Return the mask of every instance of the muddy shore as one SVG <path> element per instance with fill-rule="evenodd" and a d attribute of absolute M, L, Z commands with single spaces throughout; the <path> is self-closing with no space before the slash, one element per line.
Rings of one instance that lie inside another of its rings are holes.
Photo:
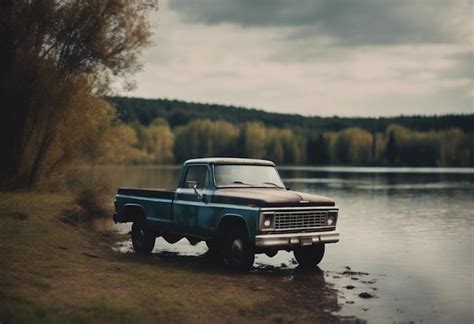
<path fill-rule="evenodd" d="M 155 321 L 178 322 L 302 322 L 363 322 L 347 313 L 340 314 L 341 307 L 350 306 L 369 309 L 370 298 L 377 298 L 376 278 L 366 273 L 347 268 L 331 271 L 318 268 L 304 271 L 291 262 L 277 266 L 262 263 L 257 260 L 254 270 L 248 274 L 234 274 L 204 252 L 185 255 L 178 252 L 157 251 L 150 256 L 138 256 L 127 250 L 128 235 L 106 230 L 93 230 L 87 225 L 75 226 L 60 221 L 61 215 L 71 202 L 71 197 L 59 194 L 21 193 L 0 193 L 0 322 L 66 321 L 139 322 Z"/>

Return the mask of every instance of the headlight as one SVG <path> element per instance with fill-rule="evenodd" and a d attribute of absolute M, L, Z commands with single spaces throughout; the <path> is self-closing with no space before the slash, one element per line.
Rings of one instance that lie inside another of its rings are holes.
<path fill-rule="evenodd" d="M 338 212 L 336 211 L 330 211 L 328 214 L 328 216 L 326 222 L 327 226 L 335 226 L 336 224 Z"/>
<path fill-rule="evenodd" d="M 261 216 L 261 229 L 264 230 L 268 230 L 273 228 L 274 226 L 274 217 L 273 213 L 262 213 Z"/>

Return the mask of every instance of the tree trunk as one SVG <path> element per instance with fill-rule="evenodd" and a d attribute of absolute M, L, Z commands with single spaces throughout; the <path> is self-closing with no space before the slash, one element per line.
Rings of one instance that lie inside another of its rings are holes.
<path fill-rule="evenodd" d="M 18 96 L 16 95 L 17 91 L 15 85 L 15 72 L 16 52 L 15 48 L 16 36 L 12 28 L 13 18 L 13 0 L 0 1 L 0 10 L 2 17 L 0 21 L 0 98 L 2 98 L 2 105 L 0 123 L 0 150 L 2 157 L 0 160 L 0 169 L 2 180 L 6 180 L 6 177 L 13 178 L 16 176 L 18 163 L 18 155 L 16 151 L 18 147 L 17 126 L 18 121 L 16 107 Z"/>

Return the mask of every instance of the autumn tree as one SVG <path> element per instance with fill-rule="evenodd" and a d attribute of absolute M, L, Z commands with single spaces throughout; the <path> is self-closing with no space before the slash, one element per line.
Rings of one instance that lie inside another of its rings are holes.
<path fill-rule="evenodd" d="M 177 127 L 175 130 L 175 146 L 174 150 L 176 161 L 181 162 L 187 159 L 191 158 L 211 156 L 231 156 L 237 153 L 236 147 L 239 136 L 239 129 L 234 125 L 228 122 L 222 121 L 213 121 L 207 120 L 196 120 L 191 122 L 184 126 Z"/>
<path fill-rule="evenodd" d="M 277 163 L 282 164 L 297 164 L 305 162 L 304 154 L 302 149 L 304 140 L 288 128 L 267 128 L 266 131 L 264 158 L 272 160 Z"/>
<path fill-rule="evenodd" d="M 266 128 L 264 124 L 260 122 L 248 122 L 243 124 L 240 128 L 240 132 L 239 145 L 242 151 L 242 156 L 246 157 L 257 158 L 264 158 L 267 154 L 266 149 L 267 133 Z"/>
<path fill-rule="evenodd" d="M 144 129 L 144 136 L 143 147 L 147 153 L 151 156 L 151 161 L 158 163 L 172 163 L 174 160 L 174 153 L 173 153 L 175 137 L 166 121 L 162 119 L 157 119 Z"/>
<path fill-rule="evenodd" d="M 372 159 L 371 155 L 372 149 L 372 134 L 365 130 L 358 128 L 348 128 L 339 132 L 330 134 L 331 141 L 330 148 L 332 162 L 339 164 L 350 164 L 363 165 L 368 163 Z"/>
<path fill-rule="evenodd" d="M 111 107 L 100 97 L 108 92 L 113 81 L 125 79 L 124 86 L 130 86 L 129 77 L 139 69 L 138 56 L 143 48 L 150 44 L 150 29 L 146 14 L 157 6 L 157 0 L 5 0 L 0 2 L 0 100 L 2 111 L 0 122 L 0 148 L 2 155 L 0 162 L 1 181 L 2 185 L 31 187 L 50 171 L 73 159 L 71 148 L 75 149 L 74 155 L 81 156 L 88 154 L 85 143 L 93 144 L 97 137 L 77 136 L 77 131 L 93 134 L 103 133 L 105 127 L 114 123 L 114 112 L 110 113 Z M 85 140 L 79 146 L 70 144 L 81 138 Z"/>

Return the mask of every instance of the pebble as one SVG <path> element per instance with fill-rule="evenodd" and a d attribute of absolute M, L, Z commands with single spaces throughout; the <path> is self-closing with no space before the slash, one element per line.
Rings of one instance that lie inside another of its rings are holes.
<path fill-rule="evenodd" d="M 95 254 L 89 252 L 85 252 L 84 255 L 88 257 L 94 258 L 98 258 L 99 257 Z"/>
<path fill-rule="evenodd" d="M 367 292 L 363 292 L 359 294 L 359 297 L 362 298 L 366 299 L 371 298 L 375 297 L 374 296 Z"/>
<path fill-rule="evenodd" d="M 369 273 L 363 272 L 351 271 L 347 270 L 342 273 L 344 275 L 369 275 Z"/>
<path fill-rule="evenodd" d="M 259 291 L 265 289 L 261 286 L 253 286 L 249 288 L 254 291 Z"/>

